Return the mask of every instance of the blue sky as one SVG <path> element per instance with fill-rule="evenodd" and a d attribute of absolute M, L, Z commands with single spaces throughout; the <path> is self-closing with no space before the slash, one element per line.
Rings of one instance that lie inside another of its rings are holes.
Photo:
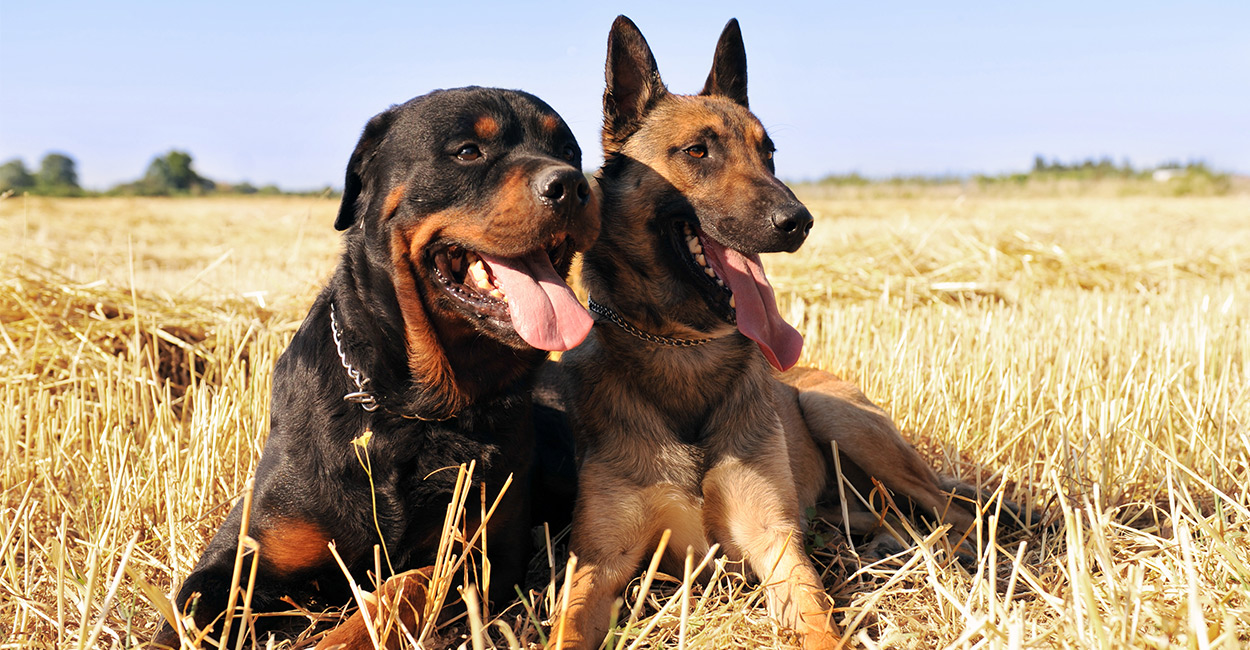
<path fill-rule="evenodd" d="M 569 121 L 587 153 L 586 167 L 596 166 L 605 35 L 615 14 L 627 13 L 648 37 L 670 90 L 695 93 L 706 76 L 716 38 L 728 17 L 740 18 L 748 52 L 751 104 L 778 144 L 777 173 L 791 181 L 853 171 L 866 174 L 995 172 L 1027 169 L 1035 153 L 1066 160 L 1106 155 L 1142 166 L 1174 159 L 1203 159 L 1220 169 L 1250 173 L 1250 1 L 979 3 L 882 2 L 788 4 L 779 2 L 554 3 L 532 6 L 516 2 L 367 3 L 285 2 L 0 2 L 0 161 L 20 156 L 33 168 L 47 151 L 63 151 L 76 158 L 83 186 L 98 189 L 140 176 L 153 156 L 175 147 L 192 152 L 199 173 L 224 182 L 276 183 L 292 189 L 341 186 L 344 165 L 365 121 L 381 109 L 432 89 L 473 84 L 523 88 L 545 99 Z"/>

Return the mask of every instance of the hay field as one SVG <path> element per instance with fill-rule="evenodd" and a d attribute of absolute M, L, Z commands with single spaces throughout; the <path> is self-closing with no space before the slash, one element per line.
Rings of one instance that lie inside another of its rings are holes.
<path fill-rule="evenodd" d="M 805 360 L 859 382 L 941 470 L 982 484 L 1031 509 L 1042 524 L 986 542 L 973 564 L 955 562 L 942 536 L 920 526 L 912 532 L 921 542 L 886 563 L 863 563 L 834 529 L 810 540 L 853 648 L 1241 648 L 1250 640 L 1250 197 L 965 196 L 936 191 L 905 199 L 823 195 L 808 202 L 819 220 L 802 252 L 767 260 L 784 312 L 806 335 Z M 308 198 L 54 200 L 16 197 L 0 203 L 0 647 L 134 647 L 154 629 L 158 617 L 141 584 L 168 593 L 190 567 L 254 468 L 265 433 L 272 366 L 338 254 L 334 201 Z M 659 575 L 621 646 L 647 648 L 793 647 L 764 617 L 759 594 L 721 567 L 709 586 L 688 591 Z M 502 628 L 530 643 L 554 591 L 534 597 L 532 616 L 517 606 L 502 613 L 489 644 L 510 645 Z M 457 636 L 481 626 L 459 624 L 441 635 L 452 646 L 468 642 Z"/>

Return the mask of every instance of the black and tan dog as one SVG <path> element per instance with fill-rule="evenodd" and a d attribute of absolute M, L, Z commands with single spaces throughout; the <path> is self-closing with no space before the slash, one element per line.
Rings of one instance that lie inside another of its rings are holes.
<path fill-rule="evenodd" d="M 874 477 L 897 494 L 963 530 L 975 524 L 974 514 L 941 490 L 939 478 L 899 433 L 888 417 L 852 385 L 824 372 L 806 370 L 774 375 L 797 362 L 803 338 L 779 316 L 759 253 L 798 250 L 813 223 L 810 213 L 774 175 L 773 144 L 759 120 L 748 110 L 745 53 L 737 21 L 730 21 L 721 36 L 706 84 L 698 96 L 672 95 L 663 84 L 649 46 L 635 25 L 622 15 L 613 24 L 608 42 L 603 138 L 605 161 L 598 177 L 603 197 L 601 237 L 584 256 L 582 278 L 599 319 L 585 343 L 563 356 L 556 377 L 577 437 L 580 483 L 570 551 L 578 559 L 563 624 L 563 647 L 595 648 L 606 634 L 612 604 L 666 529 L 672 530 L 666 571 L 679 573 L 688 548 L 701 555 L 715 543 L 765 584 L 771 614 L 801 635 L 805 648 L 832 648 L 839 644 L 828 595 L 803 546 L 801 514 L 822 497 L 836 497 L 830 442 L 838 441 L 844 469 L 860 478 L 865 495 Z M 851 528 L 864 533 L 878 521 L 851 502 Z"/>
<path fill-rule="evenodd" d="M 344 195 L 335 226 L 345 232 L 341 261 L 275 368 L 270 432 L 257 470 L 248 535 L 259 543 L 253 611 L 284 609 L 279 600 L 342 605 L 349 597 L 348 584 L 327 546 L 332 542 L 358 584 L 367 584 L 376 545 L 382 545 L 395 572 L 428 566 L 433 560 L 459 464 L 476 461 L 476 476 L 491 501 L 510 474 L 514 482 L 488 526 L 493 582 L 507 592 L 522 577 L 529 550 L 529 497 L 526 490 L 534 444 L 529 395 L 532 372 L 549 350 L 565 350 L 583 340 L 592 321 L 564 281 L 573 253 L 592 243 L 599 225 L 598 203 L 580 169 L 581 151 L 565 122 L 541 100 L 521 92 L 482 88 L 436 91 L 383 112 L 369 121 L 349 162 Z M 196 628 L 222 630 L 244 507 L 238 503 L 179 590 L 175 606 L 192 613 Z M 370 647 L 360 615 L 322 641 L 322 646 Z M 177 647 L 180 635 L 165 624 L 155 642 Z M 367 465 L 352 442 L 369 430 Z"/>

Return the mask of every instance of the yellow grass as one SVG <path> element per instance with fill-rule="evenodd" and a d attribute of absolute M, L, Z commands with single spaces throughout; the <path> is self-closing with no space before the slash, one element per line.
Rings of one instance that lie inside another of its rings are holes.
<path fill-rule="evenodd" d="M 855 647 L 1049 648 L 1244 647 L 1250 639 L 1250 314 L 1250 197 L 970 196 L 935 189 L 910 198 L 831 193 L 808 200 L 819 221 L 802 252 L 767 260 L 784 311 L 807 337 L 805 360 L 858 381 L 941 470 L 984 485 L 1034 510 L 1045 524 L 986 543 L 971 566 L 954 562 L 941 536 L 917 524 L 917 545 L 887 563 L 861 563 L 834 530 L 817 525 L 828 544 L 813 549 Z M 336 259 L 335 202 L 310 198 L 45 200 L 14 197 L 0 206 L 0 647 L 131 647 L 153 630 L 159 617 L 139 581 L 167 594 L 188 570 L 254 469 L 265 436 L 272 366 Z M 757 592 L 717 561 L 710 585 L 688 589 L 662 574 L 626 594 L 625 619 L 640 594 L 645 603 L 623 647 L 790 647 L 793 641 L 769 622 Z M 545 619 L 559 592 L 553 587 L 491 620 L 443 630 L 444 641 L 474 647 L 458 636 L 488 624 L 494 632 L 485 644 L 538 643 L 535 621 Z M 541 575 L 560 573 L 543 554 Z"/>

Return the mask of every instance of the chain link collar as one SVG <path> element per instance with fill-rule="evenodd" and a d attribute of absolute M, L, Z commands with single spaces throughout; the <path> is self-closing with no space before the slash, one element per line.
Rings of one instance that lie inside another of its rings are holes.
<path fill-rule="evenodd" d="M 592 312 L 603 316 L 628 333 L 639 339 L 661 345 L 676 347 L 691 347 L 705 344 L 718 339 L 716 338 L 685 339 L 660 336 L 646 332 L 632 325 L 613 309 L 596 301 L 588 296 L 588 308 Z"/>
<path fill-rule="evenodd" d="M 343 396 L 344 401 L 359 404 L 363 410 L 371 413 L 379 409 L 382 405 L 370 386 L 371 380 L 360 371 L 356 369 L 349 363 L 343 350 L 339 324 L 337 320 L 334 306 L 331 301 L 330 310 L 331 331 L 334 344 L 342 365 L 358 390 L 348 393 Z M 429 418 L 414 414 L 396 413 L 400 417 L 425 421 L 445 421 L 451 419 L 454 415 L 441 418 Z M 393 413 L 390 409 L 385 409 Z"/>
<path fill-rule="evenodd" d="M 343 350 L 339 327 L 333 302 L 330 306 L 330 315 L 332 338 L 342 365 L 357 388 L 356 392 L 347 393 L 342 397 L 346 401 L 359 404 L 367 412 L 375 412 L 379 407 L 376 397 L 370 389 L 370 379 L 357 370 L 349 363 Z"/>

